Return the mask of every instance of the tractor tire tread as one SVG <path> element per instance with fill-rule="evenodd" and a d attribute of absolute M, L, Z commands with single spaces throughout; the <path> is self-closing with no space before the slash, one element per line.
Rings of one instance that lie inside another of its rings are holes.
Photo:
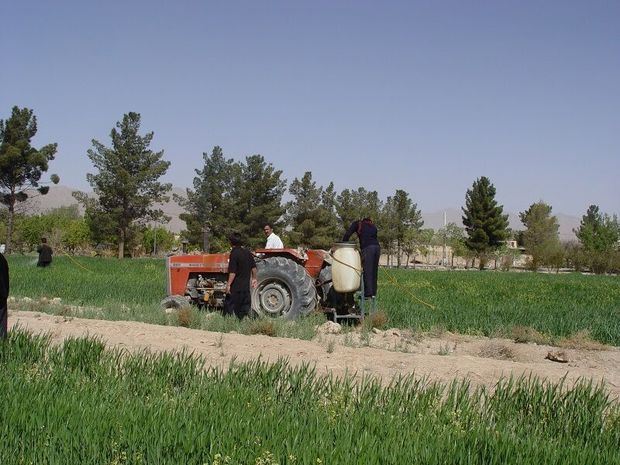
<path fill-rule="evenodd" d="M 292 300 L 290 309 L 283 318 L 293 319 L 301 315 L 307 315 L 316 309 L 318 304 L 318 298 L 313 279 L 308 274 L 305 269 L 301 265 L 290 259 L 283 257 L 271 257 L 263 260 L 257 264 L 259 285 L 261 281 L 272 277 L 276 277 L 286 283 L 290 290 Z M 255 309 L 255 303 L 253 298 L 253 307 L 256 313 L 261 314 L 261 312 Z"/>

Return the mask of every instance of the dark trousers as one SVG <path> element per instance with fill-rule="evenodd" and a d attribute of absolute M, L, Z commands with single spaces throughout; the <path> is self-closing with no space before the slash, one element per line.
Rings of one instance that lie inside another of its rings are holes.
<path fill-rule="evenodd" d="M 371 245 L 362 249 L 362 256 L 364 276 L 364 297 L 371 297 L 376 296 L 377 292 L 378 269 L 380 254 L 380 245 Z"/>
<path fill-rule="evenodd" d="M 251 308 L 251 291 L 236 291 L 226 295 L 224 306 L 224 315 L 235 315 L 240 320 L 249 315 Z"/>
<path fill-rule="evenodd" d="M 8 327 L 8 311 L 7 304 L 6 300 L 0 303 L 0 339 L 7 337 Z"/>

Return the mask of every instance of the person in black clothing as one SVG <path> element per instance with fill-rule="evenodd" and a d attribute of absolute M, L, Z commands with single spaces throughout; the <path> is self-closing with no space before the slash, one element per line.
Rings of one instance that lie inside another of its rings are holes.
<path fill-rule="evenodd" d="M 41 267 L 45 267 L 51 264 L 52 260 L 52 256 L 53 252 L 51 247 L 47 243 L 47 238 L 41 238 L 41 244 L 38 246 L 37 251 L 39 255 L 38 259 L 37 266 Z"/>
<path fill-rule="evenodd" d="M 7 261 L 3 254 L 0 254 L 0 339 L 6 338 L 8 331 L 8 312 L 7 303 L 9 292 L 9 269 Z"/>
<path fill-rule="evenodd" d="M 257 273 L 256 264 L 253 256 L 249 250 L 241 247 L 241 239 L 239 233 L 233 233 L 228 237 L 232 248 L 229 259 L 228 275 L 228 279 L 226 288 L 227 300 L 225 307 L 225 314 L 235 314 L 240 320 L 249 315 L 251 307 L 251 295 L 250 286 L 254 289 L 257 285 Z"/>
<path fill-rule="evenodd" d="M 343 236 L 343 241 L 348 241 L 353 233 L 357 234 L 360 244 L 364 274 L 364 297 L 369 298 L 376 298 L 377 290 L 378 269 L 380 254 L 380 246 L 377 237 L 377 228 L 369 217 L 353 222 Z"/>

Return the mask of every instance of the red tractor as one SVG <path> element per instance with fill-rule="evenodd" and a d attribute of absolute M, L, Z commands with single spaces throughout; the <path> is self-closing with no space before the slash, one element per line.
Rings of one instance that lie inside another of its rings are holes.
<path fill-rule="evenodd" d="M 336 293 L 332 286 L 331 257 L 329 252 L 322 250 L 308 250 L 302 253 L 295 249 L 259 249 L 255 251 L 258 287 L 252 291 L 252 310 L 258 316 L 292 319 L 308 314 L 320 308 L 327 312 L 333 312 L 335 318 L 346 315 L 354 317 L 357 313 L 353 294 L 348 295 Z M 224 303 L 229 254 L 208 254 L 204 255 L 181 255 L 167 257 L 167 293 L 169 297 L 163 301 L 165 306 L 178 306 L 190 302 L 202 308 L 221 309 Z"/>

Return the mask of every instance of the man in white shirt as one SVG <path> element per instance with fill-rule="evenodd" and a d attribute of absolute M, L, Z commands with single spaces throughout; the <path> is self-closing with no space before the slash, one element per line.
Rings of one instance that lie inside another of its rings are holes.
<path fill-rule="evenodd" d="M 271 224 L 265 224 L 263 229 L 265 234 L 267 238 L 265 249 L 279 249 L 284 248 L 283 242 L 281 240 L 279 236 L 274 233 Z"/>

